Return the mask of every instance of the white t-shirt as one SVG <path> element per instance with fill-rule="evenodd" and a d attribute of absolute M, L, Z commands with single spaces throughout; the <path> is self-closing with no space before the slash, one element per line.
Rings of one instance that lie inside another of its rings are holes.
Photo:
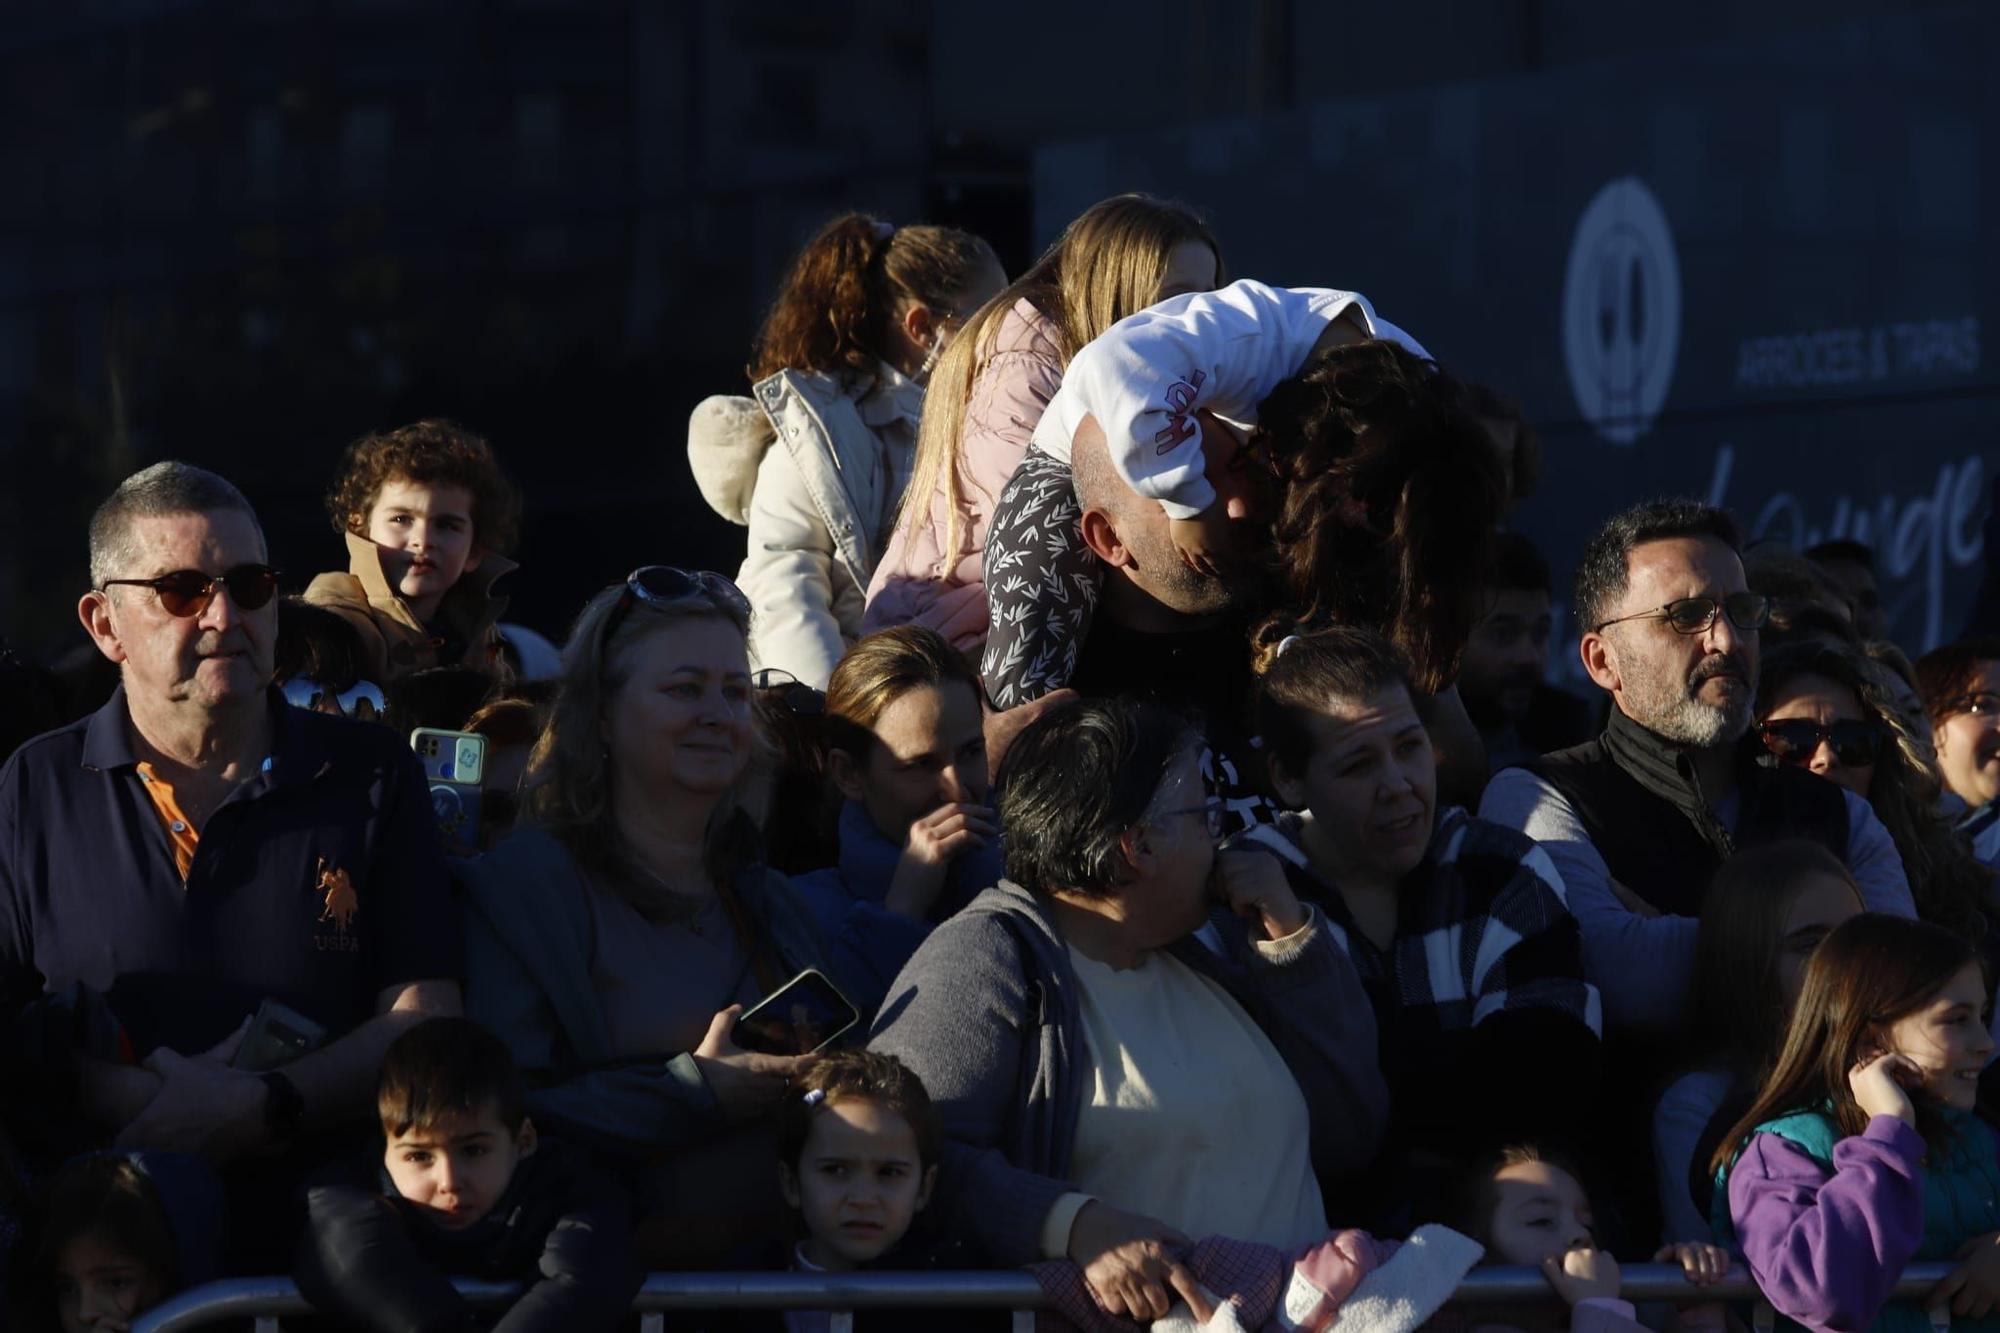
<path fill-rule="evenodd" d="M 1206 475 L 1197 410 L 1206 410 L 1234 423 L 1254 425 L 1259 406 L 1276 385 L 1297 373 L 1328 324 L 1347 311 L 1373 337 L 1395 340 L 1420 357 L 1430 355 L 1408 333 L 1378 317 L 1367 300 L 1355 292 L 1313 288 L 1277 288 L 1245 278 L 1216 291 L 1181 295 L 1119 321 L 1074 356 L 1032 437 L 1035 449 L 1068 462 L 1076 430 L 1086 415 L 1094 416 L 1105 433 L 1114 469 L 1136 494 L 1158 500 L 1172 518 L 1191 518 L 1216 502 Z"/>
<path fill-rule="evenodd" d="M 1293 1249 L 1326 1238 L 1325 1206 L 1310 1162 L 1310 1119 L 1303 1095 L 1282 1057 L 1260 1028 L 1224 989 L 1163 951 L 1152 951 L 1138 967 L 1120 971 L 1072 951 L 1090 1060 L 1087 1100 L 1078 1117 L 1070 1174 L 1078 1190 L 1120 1209 L 1164 1221 L 1192 1238 L 1219 1235 Z"/>

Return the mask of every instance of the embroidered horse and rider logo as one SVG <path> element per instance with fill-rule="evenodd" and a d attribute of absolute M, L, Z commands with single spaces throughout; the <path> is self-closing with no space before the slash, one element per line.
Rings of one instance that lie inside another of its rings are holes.
<path fill-rule="evenodd" d="M 316 942 L 320 948 L 337 951 L 355 951 L 359 943 L 350 936 L 349 928 L 358 910 L 358 894 L 346 869 L 329 867 L 325 857 L 318 859 L 317 878 L 312 891 L 322 896 L 322 910 L 318 918 L 319 923 L 332 925 L 333 931 L 315 931 Z"/>

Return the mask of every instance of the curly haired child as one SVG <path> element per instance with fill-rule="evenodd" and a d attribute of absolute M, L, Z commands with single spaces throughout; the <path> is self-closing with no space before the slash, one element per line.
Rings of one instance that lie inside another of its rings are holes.
<path fill-rule="evenodd" d="M 511 549 L 519 529 L 520 498 L 485 440 L 445 420 L 425 419 L 383 434 L 367 434 L 350 445 L 326 503 L 335 528 L 347 539 L 349 570 L 321 574 L 307 587 L 306 600 L 344 616 L 360 635 L 367 678 L 382 686 L 397 676 L 426 667 L 465 664 L 500 675 L 505 667 L 497 625 L 507 601 L 493 594 L 493 585 L 516 566 L 502 554 Z"/>

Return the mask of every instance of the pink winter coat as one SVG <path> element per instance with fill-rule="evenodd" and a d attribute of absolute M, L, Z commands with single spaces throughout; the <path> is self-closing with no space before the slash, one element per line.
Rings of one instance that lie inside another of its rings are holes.
<path fill-rule="evenodd" d="M 960 497 L 957 551 L 947 560 L 944 549 L 949 513 L 944 494 L 932 495 L 927 521 L 917 525 L 899 524 L 871 579 L 862 627 L 866 633 L 913 621 L 939 630 L 963 650 L 983 642 L 988 617 L 982 572 L 984 547 L 995 504 L 1025 453 L 1041 414 L 1062 382 L 1063 368 L 1052 321 L 1024 298 L 1003 316 L 995 330 L 991 352 L 971 386 L 956 467 Z M 923 503 L 922 498 L 911 495 L 906 505 Z"/>

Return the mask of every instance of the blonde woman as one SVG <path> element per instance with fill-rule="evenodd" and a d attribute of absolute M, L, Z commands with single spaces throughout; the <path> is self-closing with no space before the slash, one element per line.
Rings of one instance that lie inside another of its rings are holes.
<path fill-rule="evenodd" d="M 913 621 L 941 632 L 961 650 L 975 650 L 986 636 L 988 612 L 982 565 L 987 532 L 996 502 L 1027 450 L 1034 429 L 1074 353 L 1118 320 L 1174 295 L 1212 289 L 1222 281 L 1222 258 L 1213 236 L 1194 213 L 1176 204 L 1130 193 L 1099 202 L 1074 220 L 1029 271 L 976 314 L 943 355 L 934 373 L 921 423 L 915 468 L 894 533 L 869 585 L 865 632 Z"/>
<path fill-rule="evenodd" d="M 768 1136 L 797 1060 L 745 1052 L 733 1040 L 735 1014 L 807 967 L 824 967 L 859 1006 L 873 1005 L 837 967 L 827 968 L 818 934 L 786 880 L 764 867 L 757 828 L 743 805 L 759 743 L 752 718 L 747 601 L 720 575 L 651 565 L 590 600 L 570 636 L 559 693 L 530 763 L 524 826 L 459 871 L 466 946 L 467 1013 L 505 1039 L 532 1087 L 527 1108 L 538 1126 L 629 1166 L 645 1184 L 640 1246 L 648 1267 L 725 1261 L 736 1244 L 768 1233 L 783 1217 Z"/>
<path fill-rule="evenodd" d="M 1006 276 L 986 241 L 964 231 L 924 224 L 899 227 L 857 212 L 834 219 L 799 253 L 760 331 L 749 370 L 751 397 L 713 396 L 697 406 L 689 422 L 689 461 L 705 497 L 718 513 L 748 527 L 748 549 L 738 580 L 760 620 L 756 666 L 780 669 L 822 691 L 845 648 L 860 635 L 866 588 L 886 542 L 914 459 L 925 381 L 958 327 L 1005 285 Z"/>

